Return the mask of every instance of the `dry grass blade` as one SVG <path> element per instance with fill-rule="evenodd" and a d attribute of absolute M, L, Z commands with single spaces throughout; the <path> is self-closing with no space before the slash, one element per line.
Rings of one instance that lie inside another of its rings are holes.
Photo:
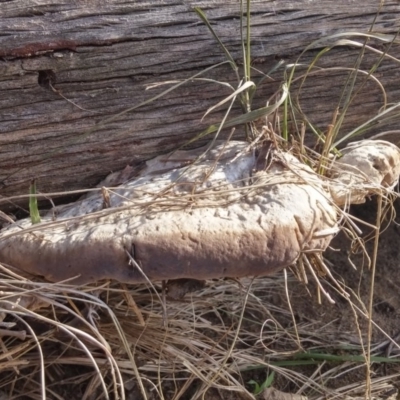
<path fill-rule="evenodd" d="M 208 109 L 202 118 L 202 120 L 211 112 L 235 97 L 239 94 L 251 87 L 255 86 L 254 82 L 248 81 L 244 83 L 239 85 L 239 86 L 235 91 L 215 105 Z"/>
<path fill-rule="evenodd" d="M 48 377 L 59 374 L 58 367 L 71 365 L 80 366 L 83 385 L 95 394 L 104 384 L 108 389 L 110 382 L 121 388 L 136 373 L 126 347 L 132 352 L 139 365 L 138 372 L 145 387 L 150 388 L 146 382 L 156 382 L 161 397 L 177 399 L 182 397 L 181 384 L 187 380 L 198 386 L 198 394 L 205 393 L 207 385 L 222 390 L 245 392 L 240 379 L 241 374 L 248 374 L 261 368 L 272 368 L 279 375 L 308 391 L 325 392 L 324 383 L 327 373 L 319 377 L 317 370 L 323 366 L 317 364 L 313 379 L 284 366 L 287 359 L 288 364 L 299 348 L 298 339 L 307 352 L 315 348 L 333 348 L 342 346 L 340 338 L 335 342 L 329 327 L 318 327 L 317 321 L 297 323 L 295 328 L 284 328 L 292 325 L 293 313 L 297 313 L 295 302 L 292 309 L 273 305 L 271 299 L 295 288 L 296 283 L 288 277 L 288 290 L 283 278 L 255 279 L 248 295 L 245 308 L 238 302 L 237 295 L 239 289 L 234 281 L 215 281 L 185 302 L 168 302 L 166 310 L 168 314 L 168 328 L 163 327 L 162 319 L 164 305 L 154 293 L 159 286 L 150 291 L 143 286 L 127 287 L 124 291 L 116 285 L 84 288 L 83 292 L 65 286 L 45 285 L 27 280 L 19 283 L 11 276 L 7 279 L 3 276 L 1 283 L 8 293 L 17 296 L 33 294 L 40 288 L 41 312 L 17 308 L 9 316 L 21 317 L 28 315 L 48 324 L 48 329 L 35 340 L 33 336 L 16 348 L 15 338 L 5 338 L 5 345 L 9 350 L 7 355 L 12 362 L 2 363 L 3 375 L 13 379 L 13 368 L 17 367 L 22 375 L 32 376 L 38 372 L 31 367 L 36 363 L 34 350 L 39 344 L 46 353 L 57 343 L 64 349 L 56 358 L 45 355 L 41 371 Z M 67 297 L 59 293 L 66 293 L 84 316 L 95 305 L 103 307 L 97 309 L 98 316 L 96 329 L 71 309 Z M 126 289 L 135 300 L 145 321 L 144 326 L 126 299 Z M 172 385 L 167 383 L 174 381 L 177 386 L 169 395 L 161 392 Z M 124 333 L 126 345 L 122 344 L 120 330 Z M 83 374 L 90 367 L 96 374 Z M 98 298 L 107 299 L 107 309 Z M 342 373 L 353 367 L 343 365 Z M 21 388 L 18 380 L 13 393 Z M 38 388 L 28 383 L 34 393 Z M 1 303 L 3 307 L 10 304 L 9 300 Z M 61 332 L 66 332 L 71 340 L 65 338 Z M 56 314 L 58 321 L 50 320 Z M 330 374 L 339 375 L 333 369 Z M 114 368 L 114 377 L 109 373 Z M 113 314 L 109 313 L 108 308 L 113 309 Z M 198 380 L 206 385 L 199 385 Z"/>

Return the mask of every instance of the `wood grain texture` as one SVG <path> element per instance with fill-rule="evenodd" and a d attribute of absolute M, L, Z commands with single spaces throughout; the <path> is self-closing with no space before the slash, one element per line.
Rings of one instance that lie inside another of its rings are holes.
<path fill-rule="evenodd" d="M 169 86 L 146 90 L 149 85 L 189 77 L 225 59 L 221 50 L 192 9 L 197 6 L 203 9 L 221 39 L 240 63 L 241 45 L 239 23 L 239 5 L 237 1 L 172 1 L 77 0 L 73 1 L 25 0 L 0 1 L 0 180 L 2 197 L 28 193 L 29 181 L 36 177 L 41 192 L 50 192 L 91 187 L 111 172 L 150 158 L 183 143 L 210 124 L 221 119 L 222 111 L 216 112 L 201 121 L 203 113 L 229 93 L 224 87 L 204 81 L 191 82 L 155 102 L 142 107 L 96 129 L 89 136 L 84 133 L 106 118 L 150 98 Z M 300 0 L 294 1 L 264 1 L 252 1 L 252 52 L 253 66 L 266 74 L 280 59 L 293 63 L 308 44 L 327 35 L 348 31 L 367 32 L 378 9 L 379 1 L 366 0 L 362 2 L 349 0 L 325 1 Z M 300 97 L 303 110 L 322 130 L 329 124 L 347 76 L 344 70 L 323 71 L 306 81 Z M 367 120 L 382 106 L 383 96 L 378 85 L 370 80 L 363 88 L 353 104 L 343 128 L 343 133 Z M 384 60 L 375 75 L 386 88 L 389 103 L 400 99 L 400 69 L 394 60 Z M 400 28 L 400 2 L 386 1 L 374 27 L 374 32 L 393 34 Z M 349 46 L 331 51 L 318 62 L 319 67 L 353 67 L 360 49 Z M 254 107 L 261 106 L 278 88 L 284 72 L 280 69 L 272 75 L 273 80 L 266 80 L 255 96 Z M 235 84 L 235 77 L 226 65 L 207 73 L 206 77 Z M 367 51 L 362 66 L 366 71 L 379 59 L 378 54 Z M 390 120 L 379 125 L 373 133 L 386 129 L 395 129 L 398 121 Z M 303 62 L 309 62 L 323 46 L 322 44 L 302 57 Z M 399 54 L 399 46 L 392 46 L 390 53 L 395 56 Z M 384 45 L 370 43 L 384 51 Z M 237 107 L 231 116 L 241 112 Z M 7 207 L 3 200 L 0 207 Z"/>

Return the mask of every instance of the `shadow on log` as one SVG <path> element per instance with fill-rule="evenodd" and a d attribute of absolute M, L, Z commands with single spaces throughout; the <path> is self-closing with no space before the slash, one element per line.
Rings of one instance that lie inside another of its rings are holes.
<path fill-rule="evenodd" d="M 223 52 L 192 9 L 197 6 L 204 10 L 217 33 L 239 64 L 241 59 L 241 42 L 239 26 L 239 3 L 225 1 L 161 2 L 95 1 L 49 4 L 44 1 L 12 0 L 2 4 L 0 11 L 0 101 L 0 171 L 1 195 L 5 197 L 27 194 L 30 180 L 36 178 L 41 192 L 65 191 L 92 187 L 109 173 L 137 163 L 173 149 L 222 118 L 223 110 L 214 113 L 201 122 L 201 118 L 205 111 L 229 93 L 223 86 L 204 81 L 190 82 L 156 101 L 98 127 L 89 134 L 85 134 L 102 121 L 165 90 L 169 85 L 146 90 L 148 86 L 157 83 L 187 78 L 209 67 L 225 60 Z M 325 36 L 348 31 L 368 32 L 379 7 L 375 0 L 364 0 L 362 7 L 349 0 L 311 2 L 300 0 L 290 1 L 253 2 L 252 7 L 252 66 L 265 74 L 280 61 L 294 62 L 308 44 Z M 300 98 L 303 110 L 314 124 L 324 131 L 331 120 L 348 74 L 345 70 L 331 70 L 314 76 L 303 86 Z M 378 84 L 370 80 L 362 89 L 353 103 L 342 129 L 344 133 L 364 122 L 379 110 L 385 99 Z M 400 82 L 397 64 L 392 60 L 384 60 L 375 74 L 385 88 L 388 104 L 399 99 Z M 395 34 L 400 26 L 398 1 L 387 1 L 378 16 L 373 31 L 378 33 Z M 359 47 L 336 48 L 318 62 L 319 67 L 353 67 L 359 53 Z M 278 89 L 283 76 L 283 69 L 278 69 L 257 91 L 253 107 L 260 107 Z M 227 64 L 206 74 L 207 78 L 236 84 L 235 77 Z M 379 58 L 379 54 L 367 51 L 361 67 L 368 71 Z M 396 128 L 397 120 L 380 122 L 379 131 Z M 25 200 L 3 200 L 0 206 L 4 209 L 12 204 L 27 205 Z M 302 57 L 302 63 L 310 62 L 325 44 Z M 390 47 L 390 54 L 398 54 L 398 45 Z M 242 112 L 236 108 L 231 116 Z"/>

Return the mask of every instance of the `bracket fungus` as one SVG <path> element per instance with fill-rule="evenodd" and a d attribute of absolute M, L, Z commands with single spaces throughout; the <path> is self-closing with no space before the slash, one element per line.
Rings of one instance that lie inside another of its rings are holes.
<path fill-rule="evenodd" d="M 390 143 L 382 141 L 361 141 L 343 150 L 344 157 L 332 163 L 329 176 L 320 176 L 293 155 L 273 148 L 259 154 L 247 143 L 238 141 L 216 142 L 213 148 L 207 151 L 203 148 L 177 152 L 150 160 L 134 178 L 125 173 L 127 180 L 118 186 L 111 188 L 102 187 L 74 203 L 54 208 L 38 224 L 32 225 L 29 219 L 21 220 L 0 231 L 0 261 L 34 275 L 39 275 L 51 281 L 65 281 L 80 284 L 106 279 L 113 279 L 127 283 L 187 278 L 200 280 L 221 277 L 265 276 L 293 264 L 303 252 L 323 252 L 339 229 L 339 207 L 350 202 L 359 202 L 382 186 L 392 186 L 397 182 L 400 171 L 400 150 Z"/>

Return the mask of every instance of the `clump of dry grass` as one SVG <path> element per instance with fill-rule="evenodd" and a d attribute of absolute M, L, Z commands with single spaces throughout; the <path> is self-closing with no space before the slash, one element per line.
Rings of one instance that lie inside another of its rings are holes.
<path fill-rule="evenodd" d="M 348 372 L 365 368 L 361 351 L 360 345 L 356 340 L 351 346 L 346 337 L 354 337 L 354 332 L 336 332 L 334 327 L 306 317 L 300 322 L 295 322 L 296 308 L 299 298 L 296 292 L 299 284 L 292 278 L 276 277 L 251 280 L 218 280 L 209 282 L 205 288 L 180 301 L 167 300 L 163 303 L 161 286 L 151 288 L 143 285 L 126 287 L 110 282 L 78 288 L 62 284 L 51 284 L 23 278 L 2 266 L 0 285 L 2 296 L 0 306 L 5 315 L 0 342 L 2 346 L 0 392 L 9 398 L 56 399 L 71 398 L 91 399 L 116 398 L 153 398 L 167 399 L 206 398 L 209 389 L 218 389 L 221 393 L 235 392 L 238 398 L 254 398 L 247 381 L 259 371 L 269 374 L 274 370 L 277 377 L 276 384 L 289 391 L 309 395 L 313 398 L 335 397 L 362 391 L 361 381 L 332 390 L 327 383 Z M 374 379 L 373 393 L 380 393 L 388 388 L 391 377 Z M 372 360 L 383 345 L 373 342 L 371 349 Z M 341 364 L 332 363 L 336 353 Z M 342 352 L 347 348 L 351 355 L 345 357 Z M 326 355 L 317 360 L 316 351 Z M 311 297 L 304 302 L 314 302 Z"/>

